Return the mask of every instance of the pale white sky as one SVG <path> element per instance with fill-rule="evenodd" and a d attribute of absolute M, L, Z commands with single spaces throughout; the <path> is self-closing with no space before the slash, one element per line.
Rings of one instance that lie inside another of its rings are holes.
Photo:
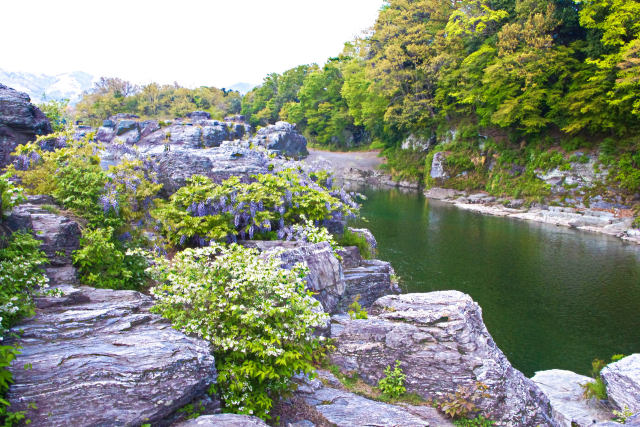
<path fill-rule="evenodd" d="M 374 24 L 382 0 L 172 0 L 112 0 L 106 1 L 84 0 L 3 0 L 0 10 L 3 16 L 0 32 L 0 69 L 50 74 L 74 71 L 84 71 L 97 76 L 120 77 L 138 83 L 150 82 L 171 83 L 176 81 L 185 86 L 209 85 L 223 87 L 238 82 L 260 83 L 268 72 L 281 72 L 296 65 L 314 62 L 321 63 L 340 52 L 344 43 Z"/>

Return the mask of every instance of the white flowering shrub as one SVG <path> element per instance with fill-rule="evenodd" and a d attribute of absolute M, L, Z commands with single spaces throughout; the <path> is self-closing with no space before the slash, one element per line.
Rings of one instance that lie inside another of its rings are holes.
<path fill-rule="evenodd" d="M 157 300 L 153 310 L 171 321 L 176 329 L 207 339 L 213 346 L 219 376 L 216 388 L 228 412 L 251 414 L 267 419 L 274 398 L 291 388 L 291 376 L 297 373 L 310 373 L 313 369 L 312 360 L 321 343 L 313 334 L 315 328 L 325 324 L 328 318 L 319 304 L 305 288 L 306 267 L 300 263 L 290 270 L 281 269 L 279 260 L 274 257 L 260 258 L 256 250 L 233 244 L 229 247 L 214 244 L 210 247 L 185 250 L 177 254 L 171 262 L 159 257 L 149 270 L 158 284 L 151 291 Z"/>

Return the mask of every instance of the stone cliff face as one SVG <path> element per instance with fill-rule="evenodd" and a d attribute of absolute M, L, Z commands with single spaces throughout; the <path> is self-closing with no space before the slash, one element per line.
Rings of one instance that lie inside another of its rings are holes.
<path fill-rule="evenodd" d="M 16 146 L 35 139 L 39 135 L 43 135 L 53 132 L 50 123 L 46 116 L 34 105 L 30 103 L 30 99 L 27 94 L 19 92 L 4 85 L 0 84 L 0 170 L 11 162 L 10 155 L 14 150 Z"/>

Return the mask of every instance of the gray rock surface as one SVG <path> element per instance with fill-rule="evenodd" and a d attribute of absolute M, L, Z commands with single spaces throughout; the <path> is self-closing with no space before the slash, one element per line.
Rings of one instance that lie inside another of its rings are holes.
<path fill-rule="evenodd" d="M 451 422 L 440 414 L 434 408 L 427 406 L 398 406 L 371 400 L 353 393 L 324 385 L 319 379 L 310 380 L 305 378 L 295 393 L 296 396 L 302 398 L 303 402 L 310 406 L 322 416 L 329 424 L 341 427 L 362 426 L 392 426 L 396 427 L 437 426 L 453 426 Z M 322 377 L 332 377 L 330 373 L 321 373 Z M 334 377 L 330 382 L 338 383 Z"/>
<path fill-rule="evenodd" d="M 25 410 L 30 402 L 36 404 L 38 409 L 27 409 L 27 415 L 35 426 L 117 426 L 161 423 L 178 409 L 205 393 L 208 387 L 216 378 L 214 359 L 206 342 L 188 337 L 172 328 L 168 322 L 148 311 L 152 304 L 151 298 L 137 292 L 92 289 L 87 287 L 75 288 L 64 286 L 65 296 L 41 298 L 37 300 L 36 316 L 15 327 L 24 331 L 19 341 L 23 349 L 10 368 L 15 381 L 7 394 L 12 410 Z M 25 371 L 24 364 L 29 364 L 33 367 Z"/>
<path fill-rule="evenodd" d="M 209 415 L 201 416 L 197 418 L 181 422 L 174 425 L 176 427 L 267 427 L 268 425 L 259 418 L 251 416 L 234 414 L 218 414 L 214 415 Z"/>
<path fill-rule="evenodd" d="M 587 427 L 599 422 L 610 421 L 613 417 L 611 410 L 598 401 L 585 399 L 583 395 L 584 389 L 580 386 L 593 381 L 593 379 L 570 371 L 555 369 L 537 372 L 531 380 L 537 385 L 550 400 L 553 418 L 561 427 Z"/>
<path fill-rule="evenodd" d="M 380 298 L 373 305 L 369 319 L 351 320 L 344 316 L 333 319 L 331 337 L 335 340 L 336 350 L 330 357 L 345 373 L 356 371 L 365 382 L 375 386 L 383 376 L 385 368 L 399 361 L 406 376 L 407 391 L 416 393 L 427 399 L 443 400 L 463 387 L 474 390 L 478 381 L 486 385 L 490 396 L 478 399 L 477 406 L 489 418 L 510 426 L 533 425 L 553 425 L 549 400 L 535 384 L 512 366 L 490 336 L 482 320 L 481 309 L 468 295 L 455 291 L 443 291 L 421 294 L 392 295 Z"/>
<path fill-rule="evenodd" d="M 365 308 L 371 307 L 376 300 L 382 296 L 399 293 L 399 290 L 396 284 L 392 282 L 391 277 L 394 271 L 390 263 L 376 259 L 366 260 L 361 259 L 357 266 L 344 269 L 345 290 L 338 306 L 338 311 L 347 311 L 348 306 L 357 298 L 360 305 Z"/>
<path fill-rule="evenodd" d="M 51 133 L 52 129 L 49 121 L 45 115 L 34 105 L 30 103 L 30 97 L 25 93 L 19 92 L 0 83 L 0 170 L 11 162 L 11 154 L 18 145 L 34 140 L 39 135 L 45 135 Z"/>
<path fill-rule="evenodd" d="M 251 139 L 253 144 L 263 146 L 269 150 L 285 156 L 299 158 L 305 157 L 308 155 L 306 138 L 298 132 L 294 125 L 281 121 L 274 125 L 270 125 L 260 129 L 257 133 L 255 137 Z"/>
<path fill-rule="evenodd" d="M 239 176 L 247 181 L 251 175 L 268 173 L 269 158 L 265 153 L 257 151 L 238 145 L 228 144 L 217 148 L 201 149 L 172 149 L 167 152 L 162 151 L 151 155 L 157 163 L 159 180 L 164 186 L 162 191 L 166 195 L 172 194 L 179 188 L 185 185 L 186 179 L 196 174 L 204 175 L 219 183 L 232 176 Z"/>
<path fill-rule="evenodd" d="M 609 399 L 620 409 L 624 409 L 626 405 L 633 413 L 640 413 L 640 353 L 635 353 L 605 367 L 601 372 L 601 376 L 606 386 Z"/>
<path fill-rule="evenodd" d="M 446 154 L 443 152 L 436 152 L 433 157 L 430 174 L 431 178 L 440 182 L 441 182 L 449 178 L 448 172 L 447 174 L 446 169 Z"/>
<path fill-rule="evenodd" d="M 305 262 L 310 270 L 307 279 L 307 288 L 315 293 L 315 298 L 321 302 L 325 311 L 330 312 L 334 311 L 345 291 L 345 285 L 342 266 L 333 253 L 331 247 L 328 242 L 314 243 L 291 241 L 242 241 L 243 246 L 256 248 L 267 253 L 282 250 L 280 257 L 284 268 L 290 268 L 298 262 Z"/>
<path fill-rule="evenodd" d="M 52 199 L 48 196 L 28 196 L 28 202 L 14 207 L 7 219 L 7 225 L 12 231 L 23 230 L 32 230 L 36 238 L 42 241 L 41 248 L 49 259 L 49 263 L 45 268 L 51 284 L 71 284 L 76 282 L 76 272 L 72 264 L 72 252 L 79 248 L 79 240 L 81 235 L 80 228 L 77 222 L 67 217 L 44 208 L 43 205 L 49 205 L 50 209 L 56 209 Z"/>

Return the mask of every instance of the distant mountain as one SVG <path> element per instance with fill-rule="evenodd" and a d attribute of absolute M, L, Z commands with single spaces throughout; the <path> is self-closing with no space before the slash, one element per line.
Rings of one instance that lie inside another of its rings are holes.
<path fill-rule="evenodd" d="M 42 102 L 44 98 L 60 100 L 65 98 L 69 99 L 71 104 L 77 103 L 80 99 L 83 92 L 91 88 L 96 78 L 88 73 L 78 71 L 53 75 L 37 74 L 22 72 L 11 72 L 0 69 L 0 83 L 17 90 L 29 94 L 32 102 L 37 103 Z"/>
<path fill-rule="evenodd" d="M 244 82 L 240 82 L 232 85 L 226 88 L 227 89 L 238 91 L 239 93 L 243 95 L 250 91 L 252 89 L 258 85 Z"/>

